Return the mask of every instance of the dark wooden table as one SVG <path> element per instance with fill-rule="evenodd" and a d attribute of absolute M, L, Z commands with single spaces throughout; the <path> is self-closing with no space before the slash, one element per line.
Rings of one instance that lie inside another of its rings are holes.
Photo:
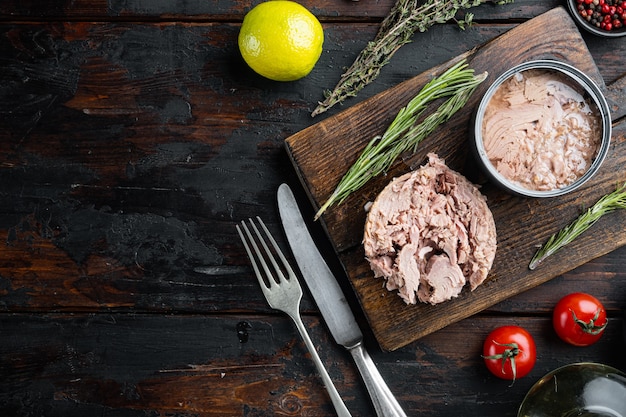
<path fill-rule="evenodd" d="M 254 214 L 262 216 L 285 247 L 275 203 L 277 185 L 287 181 L 305 207 L 307 199 L 284 148 L 284 139 L 327 116 L 310 117 L 310 113 L 376 31 L 393 2 L 327 0 L 302 2 L 324 23 L 326 39 L 321 59 L 309 77 L 293 83 L 270 82 L 253 73 L 241 60 L 236 41 L 241 20 L 252 4 L 233 1 L 179 2 L 126 0 L 21 1 L 7 0 L 0 3 L 0 233 L 3 244 L 0 253 L 0 416 L 333 416 L 333 408 L 302 341 L 287 317 L 268 308 L 236 234 L 235 223 Z M 389 386 L 409 416 L 513 416 L 529 387 L 546 372 L 570 362 L 595 361 L 626 369 L 622 326 L 626 295 L 626 248 L 622 248 L 397 350 L 388 353 L 378 348 L 346 278 L 339 276 L 366 335 L 366 345 Z M 473 10 L 477 24 L 463 32 L 453 24 L 435 26 L 402 48 L 375 83 L 348 102 L 329 111 L 329 116 L 487 41 L 562 3 L 558 1 L 519 0 L 506 6 L 483 5 Z M 538 347 L 538 363 L 530 375 L 511 384 L 490 375 L 480 359 L 482 340 L 491 329 L 502 324 L 521 324 L 534 334 Z M 601 342 L 586 348 L 571 347 L 559 341 L 550 327 L 550 310 L 560 297 L 577 289 L 592 293 L 605 304 L 611 321 Z M 310 297 L 306 293 L 303 303 L 304 320 L 333 379 L 354 416 L 375 415 L 350 355 L 334 343 Z M 619 78 L 625 70 L 626 39 L 604 39 L 582 34 L 607 84 Z M 319 224 L 310 224 L 334 270 L 342 271 Z"/>

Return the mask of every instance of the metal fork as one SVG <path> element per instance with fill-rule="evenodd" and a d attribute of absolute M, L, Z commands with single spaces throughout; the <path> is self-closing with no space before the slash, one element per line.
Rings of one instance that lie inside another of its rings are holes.
<path fill-rule="evenodd" d="M 303 292 L 295 274 L 279 247 L 260 217 L 257 216 L 257 220 L 281 261 L 287 274 L 286 278 L 256 225 L 252 219 L 248 219 L 251 227 L 254 231 L 257 239 L 255 239 L 244 221 L 241 222 L 241 228 L 237 225 L 237 230 L 245 248 L 263 292 L 270 306 L 285 313 L 293 320 L 305 343 L 321 376 L 338 416 L 343 417 L 350 417 L 351 415 L 342 400 L 322 362 L 309 336 L 300 316 L 300 304 Z M 271 271 L 264 257 L 269 260 L 274 269 L 275 275 Z M 255 241 L 259 241 L 264 250 L 265 257 Z M 265 274 L 266 282 L 254 254 L 258 260 Z"/>

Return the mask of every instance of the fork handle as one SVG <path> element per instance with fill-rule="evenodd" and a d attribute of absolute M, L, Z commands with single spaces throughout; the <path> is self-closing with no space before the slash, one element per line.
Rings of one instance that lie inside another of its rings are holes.
<path fill-rule="evenodd" d="M 349 410 L 348 410 L 335 387 L 324 365 L 321 360 L 313 343 L 300 317 L 298 316 L 291 316 L 309 351 L 326 388 L 336 411 L 338 417 L 351 417 Z"/>
<path fill-rule="evenodd" d="M 382 417 L 406 417 L 406 415 L 388 387 L 368 353 L 363 346 L 361 342 L 353 346 L 348 348 L 353 357 L 372 400 L 377 416 Z"/>

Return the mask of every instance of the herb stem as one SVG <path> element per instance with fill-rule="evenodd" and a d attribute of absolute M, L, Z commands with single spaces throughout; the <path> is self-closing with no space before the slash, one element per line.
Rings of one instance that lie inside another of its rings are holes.
<path fill-rule="evenodd" d="M 626 208 L 626 183 L 624 183 L 613 192 L 604 196 L 597 201 L 593 206 L 589 208 L 570 224 L 551 236 L 545 244 L 537 250 L 529 265 L 529 269 L 533 270 L 548 257 L 552 255 L 574 240 L 583 233 L 590 228 L 604 215 L 613 211 Z"/>
<path fill-rule="evenodd" d="M 325 92 L 325 100 L 319 103 L 311 116 L 315 116 L 324 112 L 336 104 L 343 102 L 346 98 L 354 96 L 368 84 L 378 77 L 381 70 L 404 44 L 411 42 L 411 38 L 416 31 L 424 32 L 433 25 L 446 22 L 454 18 L 461 9 L 468 9 L 489 1 L 499 4 L 509 3 L 514 0 L 428 0 L 422 4 L 416 0 L 397 0 L 387 16 L 383 21 L 374 39 L 367 44 L 350 67 L 346 70 L 333 90 Z M 462 20 L 456 20 L 458 26 L 462 29 L 472 24 L 473 14 L 467 13 Z"/>
<path fill-rule="evenodd" d="M 376 136 L 370 140 L 356 161 L 342 178 L 332 194 L 315 215 L 316 220 L 331 206 L 343 202 L 350 194 L 359 189 L 371 179 L 387 171 L 399 156 L 408 151 L 414 152 L 421 141 L 439 126 L 444 123 L 464 105 L 476 88 L 486 78 L 487 72 L 476 76 L 473 70 L 468 68 L 466 62 L 462 60 L 451 67 L 438 77 L 433 79 L 423 87 L 420 91 L 406 106 L 401 109 L 382 136 Z M 431 101 L 444 97 L 450 97 L 432 113 L 417 124 L 418 119 Z"/>

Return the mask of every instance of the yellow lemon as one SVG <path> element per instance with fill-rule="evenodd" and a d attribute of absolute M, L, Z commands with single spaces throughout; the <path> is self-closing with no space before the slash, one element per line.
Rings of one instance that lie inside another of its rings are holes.
<path fill-rule="evenodd" d="M 299 79 L 309 74 L 317 62 L 321 54 L 324 37 L 323 29 L 317 18 L 303 6 L 295 2 L 286 0 L 271 0 L 259 4 L 249 11 L 244 18 L 238 38 L 238 45 L 245 62 L 257 73 L 267 78 L 278 81 L 291 81 Z"/>

